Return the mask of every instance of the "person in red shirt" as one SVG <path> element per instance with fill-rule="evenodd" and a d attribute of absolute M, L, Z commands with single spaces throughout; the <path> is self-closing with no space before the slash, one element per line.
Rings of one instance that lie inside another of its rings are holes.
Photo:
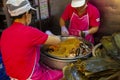
<path fill-rule="evenodd" d="M 61 34 L 64 36 L 74 35 L 75 36 L 83 36 L 81 35 L 82 33 L 86 36 L 84 36 L 86 40 L 90 41 L 90 42 L 94 43 L 94 41 L 93 34 L 97 32 L 99 28 L 100 20 L 100 15 L 98 9 L 94 6 L 87 1 L 89 0 L 72 0 L 71 4 L 68 4 L 65 9 L 61 17 L 60 18 Z M 65 26 L 67 20 L 69 20 L 70 24 L 69 22 L 69 26 L 67 30 L 66 26 L 66 24 Z"/>
<path fill-rule="evenodd" d="M 2 32 L 1 41 L 1 48 L 2 56 L 5 67 L 7 74 L 12 78 L 10 79 L 23 80 L 58 80 L 62 78 L 63 76 L 63 74 L 61 70 L 54 70 L 40 63 L 39 64 L 40 56 L 40 46 L 44 44 L 56 44 L 60 42 L 61 41 L 60 38 L 54 35 L 49 35 L 37 29 L 30 26 L 29 25 L 31 21 L 32 16 L 30 12 L 36 9 L 32 8 L 28 0 L 7 0 L 6 5 L 8 9 L 8 11 L 13 19 L 13 23 L 6 29 Z"/>

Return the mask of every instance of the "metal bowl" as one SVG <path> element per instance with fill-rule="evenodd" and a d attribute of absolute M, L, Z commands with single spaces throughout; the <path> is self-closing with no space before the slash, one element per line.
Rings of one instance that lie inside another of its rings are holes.
<path fill-rule="evenodd" d="M 79 59 L 85 59 L 89 58 L 92 54 L 92 50 L 91 48 L 91 52 L 90 52 L 85 55 L 77 56 L 72 58 L 68 58 L 62 57 L 64 58 L 60 57 L 54 56 L 50 54 L 41 47 L 41 61 L 50 67 L 56 69 L 61 69 L 68 64 L 76 61 Z M 71 37 L 62 37 L 63 41 L 64 40 L 68 38 L 73 38 Z M 91 43 L 89 43 L 89 47 L 90 45 L 92 49 L 93 48 L 93 44 Z M 83 39 L 84 42 L 88 42 L 86 41 Z"/>
<path fill-rule="evenodd" d="M 58 69 L 62 70 L 64 66 L 65 66 L 70 63 L 75 62 L 78 60 L 76 59 L 68 59 L 70 60 L 64 59 L 58 59 L 47 55 L 43 53 L 41 53 L 41 61 L 48 66 L 54 69 Z"/>

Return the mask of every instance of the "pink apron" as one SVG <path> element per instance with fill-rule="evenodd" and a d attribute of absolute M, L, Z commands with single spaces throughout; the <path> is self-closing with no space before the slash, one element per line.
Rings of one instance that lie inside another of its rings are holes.
<path fill-rule="evenodd" d="M 33 73 L 31 74 L 31 78 L 30 76 L 28 80 L 58 80 L 62 78 L 63 76 L 63 74 L 61 70 L 54 70 L 41 63 L 39 63 L 40 56 L 39 51 L 40 53 L 40 48 L 38 48 L 37 53 L 36 59 L 35 68 L 33 69 Z"/>
<path fill-rule="evenodd" d="M 37 46 L 37 50 L 35 51 L 37 51 L 34 65 L 31 75 L 25 80 L 60 80 L 63 76 L 63 74 L 61 70 L 54 70 L 41 63 L 39 63 L 40 55 L 40 46 Z M 12 80 L 18 80 L 18 79 L 10 77 L 11 79 Z"/>
<path fill-rule="evenodd" d="M 89 29 L 89 18 L 88 14 L 87 14 L 80 18 L 76 13 L 73 13 L 71 18 L 70 21 L 69 30 L 68 28 L 69 32 L 70 35 L 79 36 L 79 31 L 85 31 Z M 93 35 L 90 34 L 85 37 L 86 40 L 91 42 L 94 43 Z"/>

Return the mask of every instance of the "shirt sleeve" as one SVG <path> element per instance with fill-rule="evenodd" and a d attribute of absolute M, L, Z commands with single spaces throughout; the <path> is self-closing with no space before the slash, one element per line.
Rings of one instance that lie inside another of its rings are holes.
<path fill-rule="evenodd" d="M 72 10 L 71 6 L 72 5 L 68 4 L 63 12 L 61 17 L 65 20 L 71 19 L 70 18 Z"/>
<path fill-rule="evenodd" d="M 91 27 L 93 27 L 98 26 L 99 28 L 100 22 L 100 14 L 97 8 L 92 5 L 89 5 L 88 9 L 89 19 L 89 23 Z"/>
<path fill-rule="evenodd" d="M 33 46 L 34 45 L 44 44 L 48 37 L 48 35 L 41 31 L 35 28 L 32 28 L 31 26 L 31 34 L 30 32 L 31 36 L 30 35 Z"/>

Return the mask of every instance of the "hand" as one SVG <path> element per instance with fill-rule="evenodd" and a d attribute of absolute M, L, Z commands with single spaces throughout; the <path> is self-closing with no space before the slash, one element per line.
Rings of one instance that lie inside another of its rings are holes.
<path fill-rule="evenodd" d="M 79 34 L 81 37 L 86 37 L 89 33 L 89 31 L 87 30 L 85 31 L 80 31 Z"/>
<path fill-rule="evenodd" d="M 89 33 L 89 31 L 87 30 L 82 32 L 85 34 L 86 37 Z"/>
<path fill-rule="evenodd" d="M 64 26 L 62 26 L 61 29 L 61 35 L 64 36 L 68 36 L 69 34 L 69 33 L 66 27 Z"/>
<path fill-rule="evenodd" d="M 45 33 L 49 35 L 54 35 L 50 30 L 46 30 L 46 32 Z"/>

